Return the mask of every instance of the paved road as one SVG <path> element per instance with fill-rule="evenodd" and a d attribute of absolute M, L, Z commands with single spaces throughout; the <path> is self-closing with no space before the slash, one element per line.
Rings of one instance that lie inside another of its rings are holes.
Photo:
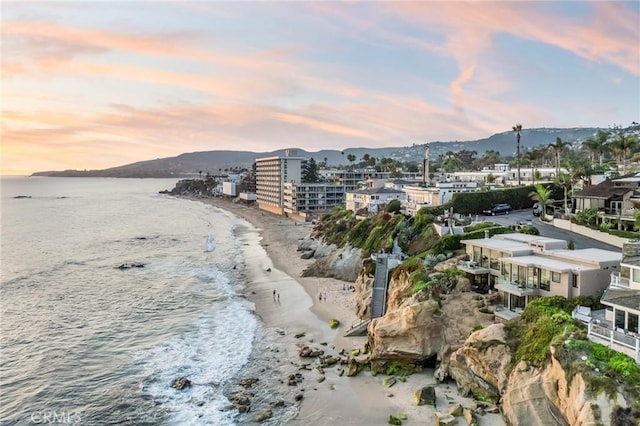
<path fill-rule="evenodd" d="M 547 223 L 543 222 L 538 218 L 534 217 L 531 209 L 514 211 L 507 215 L 485 216 L 479 216 L 477 219 L 491 221 L 501 225 L 516 225 L 521 221 L 525 222 L 530 219 L 533 225 L 540 231 L 540 235 L 547 237 L 561 239 L 568 241 L 574 240 L 575 249 L 592 248 L 597 248 L 619 252 L 621 249 L 598 240 L 592 239 L 570 231 L 557 228 Z"/>

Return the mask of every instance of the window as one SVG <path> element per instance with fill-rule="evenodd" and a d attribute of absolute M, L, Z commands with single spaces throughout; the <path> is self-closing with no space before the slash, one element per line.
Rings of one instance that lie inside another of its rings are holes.
<path fill-rule="evenodd" d="M 640 282 L 640 269 L 633 268 L 632 270 L 633 282 Z"/>
<path fill-rule="evenodd" d="M 540 284 L 540 289 L 548 291 L 550 290 L 550 271 L 542 269 L 541 268 L 539 277 L 540 276 L 539 280 Z"/>
<path fill-rule="evenodd" d="M 560 282 L 561 274 L 557 272 L 551 272 L 551 279 L 554 283 L 558 283 Z"/>
<path fill-rule="evenodd" d="M 625 319 L 626 313 L 625 311 L 616 309 L 615 312 L 615 327 L 617 328 L 624 329 L 625 327 Z"/>
<path fill-rule="evenodd" d="M 578 288 L 578 275 L 574 274 L 572 274 L 572 287 L 574 288 Z"/>
<path fill-rule="evenodd" d="M 638 323 L 638 317 L 640 317 L 636 314 L 630 313 L 628 313 L 628 326 L 627 328 L 630 332 L 637 333 L 639 332 Z"/>

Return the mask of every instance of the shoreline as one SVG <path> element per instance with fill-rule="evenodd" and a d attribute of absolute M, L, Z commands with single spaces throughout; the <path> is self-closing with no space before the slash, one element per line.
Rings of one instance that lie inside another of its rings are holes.
<path fill-rule="evenodd" d="M 308 236 L 312 228 L 311 224 L 301 223 L 260 210 L 256 207 L 217 198 L 181 197 L 213 206 L 246 221 L 250 226 L 239 230 L 239 238 L 244 242 L 247 283 L 244 296 L 255 305 L 255 311 L 269 337 L 270 343 L 277 346 L 282 356 L 280 373 L 298 371 L 297 365 L 314 362 L 314 358 L 300 358 L 298 353 L 300 344 L 323 349 L 329 354 L 336 354 L 344 349 L 347 354 L 353 349 L 363 349 L 368 337 L 344 337 L 344 333 L 356 319 L 354 293 L 342 289 L 354 283 L 329 278 L 301 277 L 302 270 L 315 261 L 302 259 L 297 249 L 299 240 Z M 318 371 L 302 371 L 304 379 L 297 387 L 288 386 L 285 379 L 282 392 L 303 395 L 297 415 L 285 424 L 304 425 L 386 425 L 390 414 L 404 414 L 408 417 L 401 424 L 429 424 L 434 421 L 436 411 L 447 413 L 450 406 L 459 403 L 466 407 L 473 405 L 472 399 L 459 396 L 455 382 L 437 383 L 433 377 L 433 370 L 426 368 L 423 372 L 414 374 L 388 388 L 382 384 L 383 375 L 374 376 L 366 370 L 353 377 L 340 376 L 338 366 L 325 369 L 320 383 Z M 438 408 L 415 405 L 412 395 L 414 391 L 429 384 L 436 388 Z M 492 414 L 478 419 L 478 425 L 504 425 L 501 415 Z M 337 318 L 341 324 L 337 329 L 331 329 L 328 324 L 330 318 Z M 326 300 L 320 301 L 317 295 L 321 292 L 325 294 Z M 304 337 L 296 338 L 297 333 L 305 333 Z M 461 419 L 459 424 L 467 423 Z M 273 294 L 274 289 L 279 298 Z"/>

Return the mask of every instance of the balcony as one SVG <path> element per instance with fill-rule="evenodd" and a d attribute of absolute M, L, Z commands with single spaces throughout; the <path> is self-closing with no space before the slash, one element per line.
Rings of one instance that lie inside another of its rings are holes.
<path fill-rule="evenodd" d="M 611 273 L 611 283 L 610 281 L 611 286 L 627 287 L 627 289 L 630 285 L 629 280 L 629 278 L 621 277 L 619 272 L 615 272 Z"/>
<path fill-rule="evenodd" d="M 620 329 L 614 329 L 609 321 L 593 320 L 588 325 L 588 338 L 594 342 L 603 344 L 617 351 L 625 354 L 631 357 L 638 363 L 640 363 L 640 335 L 635 333 Z"/>
<path fill-rule="evenodd" d="M 522 308 L 516 308 L 513 311 L 506 308 L 502 305 L 496 305 L 496 308 L 494 314 L 497 320 L 508 321 L 517 318 L 522 314 L 523 310 Z"/>
<path fill-rule="evenodd" d="M 518 296 L 535 296 L 539 295 L 539 289 L 531 284 L 527 285 L 523 283 L 519 283 L 517 280 L 512 283 L 503 279 L 499 279 L 495 285 L 496 290 L 504 292 Z"/>
<path fill-rule="evenodd" d="M 476 262 L 468 261 L 458 262 L 457 268 L 467 273 L 474 275 L 488 274 L 490 271 L 489 269 L 481 266 Z"/>

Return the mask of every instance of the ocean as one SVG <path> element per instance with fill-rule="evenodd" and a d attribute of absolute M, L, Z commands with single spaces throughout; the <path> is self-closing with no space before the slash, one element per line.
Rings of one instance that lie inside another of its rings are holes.
<path fill-rule="evenodd" d="M 251 228 L 247 222 L 207 204 L 159 194 L 159 190 L 172 189 L 176 179 L 144 179 L 1 177 L 0 424 L 187 424 L 228 425 L 249 423 L 250 418 L 230 409 L 226 395 L 246 374 L 266 371 L 261 355 L 270 343 L 250 302 L 245 299 L 244 255 L 246 249 L 261 250 L 258 238 L 242 239 L 242 230 Z M 180 392 L 170 386 L 177 376 L 187 376 L 193 383 L 191 390 Z M 284 410 L 263 424 L 280 424 L 295 413 Z M 255 392 L 274 396 L 267 379 Z"/>

